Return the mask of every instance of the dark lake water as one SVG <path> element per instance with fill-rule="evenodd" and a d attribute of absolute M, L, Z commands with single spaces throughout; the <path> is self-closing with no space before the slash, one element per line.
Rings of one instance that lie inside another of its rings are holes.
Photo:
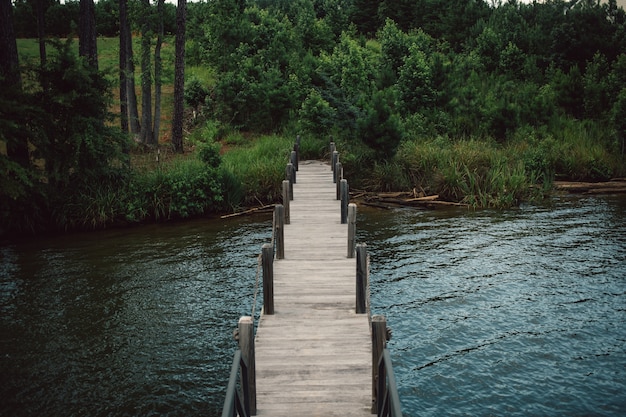
<path fill-rule="evenodd" d="M 623 416 L 626 412 L 626 200 L 622 198 L 560 198 L 545 206 L 529 206 L 507 211 L 395 211 L 360 210 L 358 221 L 358 240 L 368 244 L 372 276 L 372 313 L 385 315 L 394 332 L 390 345 L 405 416 Z M 258 217 L 223 221 L 207 220 L 45 239 L 0 245 L 0 416 L 219 416 L 235 344 L 231 335 L 240 315 L 251 315 L 259 249 L 271 239 L 271 218 Z"/>

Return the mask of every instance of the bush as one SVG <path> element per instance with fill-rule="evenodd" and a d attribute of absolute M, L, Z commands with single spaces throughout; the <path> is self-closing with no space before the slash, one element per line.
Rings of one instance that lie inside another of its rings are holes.
<path fill-rule="evenodd" d="M 218 210 L 223 199 L 219 174 L 218 170 L 208 167 L 203 161 L 192 159 L 175 161 L 160 169 L 136 176 L 131 183 L 129 197 L 127 204 L 127 220 L 138 221 L 148 218 L 155 220 L 161 220 L 182 219 Z"/>
<path fill-rule="evenodd" d="M 200 106 L 205 104 L 206 99 L 209 94 L 208 90 L 197 77 L 193 76 L 185 83 L 184 94 L 184 100 L 187 105 L 196 109 Z"/>

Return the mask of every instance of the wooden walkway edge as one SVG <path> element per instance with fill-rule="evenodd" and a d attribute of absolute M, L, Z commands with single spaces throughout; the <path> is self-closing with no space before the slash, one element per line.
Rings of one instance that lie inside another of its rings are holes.
<path fill-rule="evenodd" d="M 290 224 L 284 226 L 285 258 L 274 261 L 274 315 L 261 314 L 255 338 L 256 359 L 257 415 L 277 417 L 288 416 L 358 417 L 371 416 L 372 394 L 372 344 L 369 327 L 368 314 L 355 314 L 355 259 L 347 257 L 348 225 L 341 224 L 340 203 L 336 198 L 336 187 L 330 165 L 319 161 L 302 161 L 299 165 L 293 199 L 290 203 Z"/>

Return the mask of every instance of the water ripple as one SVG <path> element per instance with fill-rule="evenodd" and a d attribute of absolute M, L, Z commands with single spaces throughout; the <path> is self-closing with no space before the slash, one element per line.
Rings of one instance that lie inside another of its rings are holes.
<path fill-rule="evenodd" d="M 363 216 L 360 233 L 372 257 L 372 303 L 375 314 L 385 314 L 395 334 L 390 344 L 404 410 L 410 415 L 520 415 L 588 415 L 621 416 L 626 406 L 626 308 L 626 203 L 620 200 L 594 199 L 557 201 L 550 207 L 527 206 L 509 212 L 402 212 L 398 217 L 369 212 Z M 375 218 L 376 228 L 368 228 L 369 217 Z"/>

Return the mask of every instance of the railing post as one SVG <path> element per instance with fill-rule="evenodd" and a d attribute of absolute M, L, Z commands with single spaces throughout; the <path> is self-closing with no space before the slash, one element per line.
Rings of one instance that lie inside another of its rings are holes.
<path fill-rule="evenodd" d="M 290 181 L 289 182 L 289 196 L 290 200 L 293 200 L 294 196 L 293 195 L 293 185 L 295 181 L 294 182 L 293 173 L 293 165 L 289 162 L 286 167 L 285 174 L 286 180 Z"/>
<path fill-rule="evenodd" d="M 337 179 L 336 166 L 336 165 L 339 160 L 339 153 L 336 151 L 334 151 L 332 155 L 331 166 L 333 173 L 333 182 L 335 183 Z"/>
<path fill-rule="evenodd" d="M 336 199 L 340 201 L 340 195 L 341 181 L 343 178 L 343 170 L 341 162 L 337 162 L 336 167 Z"/>
<path fill-rule="evenodd" d="M 333 160 L 333 155 L 336 150 L 336 148 L 335 144 L 332 140 L 332 135 L 330 138 L 330 141 L 331 139 L 329 147 L 330 155 L 331 171 L 335 170 L 332 164 Z"/>
<path fill-rule="evenodd" d="M 295 167 L 296 165 L 296 170 L 299 170 L 300 151 L 300 147 L 301 139 L 300 135 L 297 135 L 296 140 L 294 144 L 294 150 L 296 153 L 296 160 Z"/>
<path fill-rule="evenodd" d="M 291 162 L 290 161 L 287 165 L 288 169 L 291 169 L 291 181 L 294 185 L 295 184 L 297 183 L 296 178 L 296 172 L 294 164 Z"/>
<path fill-rule="evenodd" d="M 342 179 L 341 181 L 340 199 L 341 197 L 341 224 L 347 224 L 347 215 L 349 200 L 349 191 L 348 184 L 346 179 Z"/>
<path fill-rule="evenodd" d="M 282 198 L 284 209 L 285 216 L 285 220 L 284 223 L 286 224 L 290 224 L 290 204 L 289 181 L 287 180 L 283 180 L 282 183 Z"/>
<path fill-rule="evenodd" d="M 374 315 L 371 320 L 372 330 L 371 328 L 372 346 L 372 407 L 371 411 L 373 415 L 378 413 L 379 401 L 382 401 L 378 394 L 378 380 L 381 376 L 378 373 L 378 364 L 381 356 L 386 345 L 386 318 L 381 315 Z"/>
<path fill-rule="evenodd" d="M 294 149 L 291 153 L 290 158 L 290 162 L 293 164 L 295 172 L 296 171 L 298 171 L 298 159 L 296 150 Z"/>
<path fill-rule="evenodd" d="M 263 281 L 263 291 L 264 313 L 270 315 L 274 314 L 274 296 L 273 273 L 273 248 L 271 244 L 267 243 L 262 246 L 262 259 Z"/>
<path fill-rule="evenodd" d="M 356 303 L 355 310 L 357 314 L 362 314 L 366 313 L 367 287 L 369 279 L 369 273 L 367 265 L 367 244 L 358 244 L 356 247 Z"/>
<path fill-rule="evenodd" d="M 347 254 L 347 258 L 354 258 L 355 249 L 356 231 L 356 224 L 357 206 L 353 203 L 348 204 L 348 231 Z"/>
<path fill-rule="evenodd" d="M 256 398 L 256 386 L 255 363 L 254 329 L 254 322 L 252 317 L 248 316 L 242 316 L 239 320 L 238 326 L 239 334 L 239 348 L 242 352 L 242 356 L 247 366 L 248 371 L 247 376 L 248 391 L 249 397 L 248 401 L 249 410 L 251 415 L 256 415 L 257 411 Z"/>
<path fill-rule="evenodd" d="M 277 250 L 277 259 L 284 259 L 285 244 L 284 239 L 285 210 L 284 206 L 278 203 L 275 207 L 276 234 L 275 234 Z"/>

